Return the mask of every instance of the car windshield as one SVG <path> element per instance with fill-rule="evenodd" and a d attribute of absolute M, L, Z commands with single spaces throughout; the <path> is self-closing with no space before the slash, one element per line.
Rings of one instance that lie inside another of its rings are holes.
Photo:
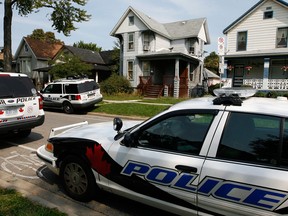
<path fill-rule="evenodd" d="M 65 90 L 67 94 L 83 93 L 86 92 L 94 90 L 99 89 L 99 87 L 97 83 L 93 81 L 88 81 L 83 83 L 77 84 L 66 84 L 65 86 Z"/>
<path fill-rule="evenodd" d="M 36 90 L 33 83 L 31 79 L 27 77 L 18 77 L 4 76 L 0 76 L 0 90 L 1 88 L 0 94 L 0 98 L 20 97 L 27 97 L 36 96 L 32 94 L 37 92 L 36 91 Z"/>

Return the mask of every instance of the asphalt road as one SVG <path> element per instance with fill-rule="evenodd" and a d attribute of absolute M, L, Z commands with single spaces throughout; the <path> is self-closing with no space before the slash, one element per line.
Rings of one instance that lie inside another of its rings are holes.
<path fill-rule="evenodd" d="M 72 114 L 68 115 L 64 113 L 59 112 L 45 111 L 45 123 L 41 126 L 33 129 L 29 137 L 21 139 L 18 139 L 14 137 L 0 137 L 0 170 L 5 172 L 13 178 L 19 178 L 23 180 L 69 199 L 65 194 L 61 186 L 59 178 L 55 175 L 40 161 L 36 155 L 36 149 L 45 144 L 50 132 L 51 128 L 86 121 L 93 123 L 110 121 L 112 126 L 112 117 L 106 117 L 97 115 L 81 114 Z M 150 215 L 170 215 L 165 212 L 159 210 L 109 193 L 103 192 L 94 200 L 84 204 L 93 211 L 97 212 L 98 211 L 105 215 L 115 215 L 119 216 L 126 215 L 135 215 L 139 216 Z M 76 202 L 71 199 L 71 205 Z"/>

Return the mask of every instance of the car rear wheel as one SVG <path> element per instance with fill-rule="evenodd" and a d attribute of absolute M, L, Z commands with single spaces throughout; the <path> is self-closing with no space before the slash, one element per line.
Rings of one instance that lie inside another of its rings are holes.
<path fill-rule="evenodd" d="M 63 105 L 63 109 L 65 113 L 70 114 L 74 112 L 74 110 L 71 104 L 72 103 L 66 102 L 64 102 Z"/>
<path fill-rule="evenodd" d="M 78 157 L 72 156 L 68 156 L 62 163 L 60 169 L 60 177 L 63 182 L 63 185 L 65 190 L 68 194 L 71 197 L 76 200 L 81 201 L 90 201 L 93 197 L 96 192 L 97 188 L 94 176 L 92 171 L 88 164 Z"/>

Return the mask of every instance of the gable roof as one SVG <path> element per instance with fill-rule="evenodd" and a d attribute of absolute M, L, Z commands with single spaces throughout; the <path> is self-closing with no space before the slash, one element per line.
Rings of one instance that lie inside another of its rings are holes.
<path fill-rule="evenodd" d="M 273 1 L 285 7 L 288 7 L 288 3 L 283 0 L 261 0 L 258 2 L 242 15 L 232 23 L 223 30 L 223 34 L 227 34 L 227 32 L 237 25 L 248 16 L 253 12 L 258 9 L 261 5 L 268 1 Z"/>
<path fill-rule="evenodd" d="M 62 43 L 58 42 L 53 43 L 41 40 L 31 38 L 27 37 L 24 37 L 21 42 L 16 52 L 15 57 L 16 59 L 20 53 L 22 47 L 23 47 L 25 43 L 29 46 L 31 50 L 37 59 L 50 59 L 54 58 L 54 57 L 62 47 L 63 45 Z"/>
<path fill-rule="evenodd" d="M 68 50 L 74 55 L 80 58 L 83 62 L 95 64 L 99 64 L 104 65 L 105 63 L 101 56 L 98 52 L 86 49 L 76 47 L 65 45 L 64 44 L 63 48 Z"/>
<path fill-rule="evenodd" d="M 191 37 L 197 37 L 203 25 L 205 29 L 207 38 L 207 44 L 210 44 L 210 39 L 208 31 L 207 22 L 206 18 L 195 19 L 180 21 L 169 23 L 162 24 L 148 16 L 140 11 L 133 8 L 133 7 L 129 6 L 127 10 L 126 10 L 110 33 L 111 36 L 115 36 L 117 30 L 129 13 L 132 12 L 143 22 L 148 29 L 161 35 L 171 40 L 188 38 Z"/>

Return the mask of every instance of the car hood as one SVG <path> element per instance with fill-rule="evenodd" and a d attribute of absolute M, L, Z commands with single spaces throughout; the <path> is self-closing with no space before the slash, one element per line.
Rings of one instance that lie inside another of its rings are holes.
<path fill-rule="evenodd" d="M 97 142 L 102 144 L 107 143 L 112 143 L 114 142 L 114 138 L 117 133 L 113 128 L 113 122 L 105 122 L 101 123 L 97 123 L 80 126 L 69 129 L 53 137 L 59 137 L 63 138 L 66 137 L 73 138 L 77 138 L 93 140 Z M 123 126 L 121 130 L 122 131 L 123 131 L 141 123 L 143 121 L 126 120 L 128 121 L 123 121 Z"/>

